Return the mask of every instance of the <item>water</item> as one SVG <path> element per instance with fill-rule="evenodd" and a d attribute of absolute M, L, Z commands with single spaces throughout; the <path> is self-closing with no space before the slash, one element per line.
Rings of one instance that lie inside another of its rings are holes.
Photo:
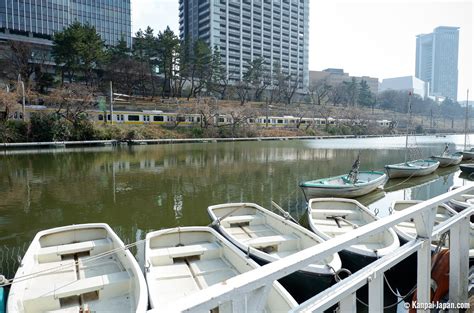
<path fill-rule="evenodd" d="M 1 152 L 0 165 L 0 272 L 10 278 L 14 275 L 18 262 L 36 233 L 41 230 L 63 225 L 93 222 L 104 222 L 110 224 L 126 244 L 141 239 L 150 231 L 170 227 L 190 225 L 208 225 L 210 221 L 206 209 L 209 205 L 230 202 L 256 202 L 270 209 L 272 199 L 297 218 L 304 216 L 305 204 L 303 195 L 297 186 L 300 181 L 347 173 L 359 152 L 362 164 L 361 169 L 381 170 L 385 164 L 396 163 L 403 161 L 405 137 L 388 138 L 252 142 L 189 144 L 56 150 L 49 150 L 34 154 Z M 380 191 L 360 199 L 373 210 L 377 209 L 381 216 L 386 215 L 391 201 L 398 199 L 427 199 L 447 191 L 452 184 L 464 184 L 456 167 L 439 171 L 435 174 L 403 184 L 403 180 L 387 184 L 388 192 Z M 443 138 L 429 137 L 417 137 L 415 154 L 426 157 L 441 152 L 446 142 L 455 143 L 461 150 L 464 137 L 460 135 Z M 135 252 L 142 264 L 142 248 Z"/>

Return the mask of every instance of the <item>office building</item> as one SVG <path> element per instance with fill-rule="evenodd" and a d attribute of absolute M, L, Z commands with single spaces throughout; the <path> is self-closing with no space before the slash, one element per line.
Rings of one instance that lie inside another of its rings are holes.
<path fill-rule="evenodd" d="M 76 21 L 94 26 L 107 45 L 114 45 L 123 37 L 127 42 L 130 47 L 131 43 L 131 19 L 130 0 L 26 0 L 6 1 L 0 1 L 0 39 L 7 40 L 18 40 L 27 41 L 35 43 L 41 43 L 42 39 L 51 39 L 54 33 L 60 31 L 69 25 Z"/>
<path fill-rule="evenodd" d="M 383 92 L 389 90 L 402 91 L 406 91 L 407 93 L 411 91 L 415 94 L 419 95 L 423 99 L 429 96 L 429 84 L 415 77 L 411 76 L 405 76 L 403 77 L 399 77 L 389 78 L 383 79 L 382 83 L 381 83 L 379 88 L 379 92 Z"/>
<path fill-rule="evenodd" d="M 459 27 L 449 27 L 441 26 L 434 29 L 433 33 L 427 34 L 421 34 L 416 37 L 416 63 L 415 76 L 420 79 L 430 84 L 430 95 L 437 96 L 448 97 L 457 101 L 458 77 L 458 59 L 459 31 Z"/>
<path fill-rule="evenodd" d="M 269 70 L 277 61 L 281 64 L 282 73 L 293 76 L 303 90 L 309 83 L 308 57 L 309 53 L 309 0 L 249 0 L 239 1 L 179 0 L 179 13 L 180 35 L 181 39 L 187 38 L 192 40 L 201 39 L 205 41 L 212 47 L 218 47 L 230 79 L 237 82 L 242 79 L 247 64 L 253 59 L 263 57 Z"/>
<path fill-rule="evenodd" d="M 345 73 L 343 69 L 329 68 L 322 71 L 310 71 L 310 84 L 314 84 L 318 81 L 323 80 L 330 86 L 334 87 L 344 82 L 348 82 L 355 78 L 358 83 L 363 80 L 366 81 L 372 93 L 376 94 L 378 93 L 379 83 L 378 78 L 375 78 L 367 76 L 351 76 L 347 73 Z"/>

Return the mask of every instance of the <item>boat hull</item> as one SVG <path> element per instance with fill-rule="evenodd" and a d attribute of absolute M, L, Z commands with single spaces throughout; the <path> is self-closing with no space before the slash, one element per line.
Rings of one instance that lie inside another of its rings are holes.
<path fill-rule="evenodd" d="M 474 159 L 474 151 L 470 151 L 470 150 L 468 151 L 463 151 L 462 154 L 463 157 L 462 160 L 470 160 Z"/>
<path fill-rule="evenodd" d="M 460 164 L 463 158 L 462 156 L 458 156 L 452 155 L 454 156 L 445 156 L 447 157 L 440 156 L 436 156 L 430 157 L 434 160 L 439 162 L 439 167 L 446 167 Z"/>
<path fill-rule="evenodd" d="M 386 180 L 386 175 L 381 172 L 376 173 L 378 174 L 373 175 L 374 179 L 366 183 L 358 184 L 332 185 L 317 184 L 311 185 L 310 182 L 305 182 L 300 184 L 300 187 L 303 191 L 307 200 L 312 198 L 323 197 L 351 198 L 359 197 L 367 194 L 375 190 L 384 184 Z M 368 173 L 372 173 L 370 172 L 361 172 L 361 174 Z"/>
<path fill-rule="evenodd" d="M 391 165 L 386 165 L 385 167 L 389 178 L 397 178 L 412 177 L 423 176 L 428 175 L 434 172 L 439 166 L 439 162 L 429 160 L 424 162 L 417 161 L 409 162 L 407 163 L 414 164 L 427 164 L 425 165 L 419 165 L 407 166 L 406 163 L 403 163 Z"/>
<path fill-rule="evenodd" d="M 299 304 L 311 298 L 320 292 L 330 287 L 336 283 L 334 275 L 314 273 L 315 272 L 301 271 L 297 271 L 278 280 L 281 284 L 294 298 Z M 259 258 L 254 255 L 250 254 L 251 258 L 262 266 L 271 263 L 263 259 Z"/>
<path fill-rule="evenodd" d="M 461 166 L 460 164 L 460 169 L 463 173 L 470 174 L 474 173 L 474 164 L 470 165 L 472 164 L 462 164 Z"/>

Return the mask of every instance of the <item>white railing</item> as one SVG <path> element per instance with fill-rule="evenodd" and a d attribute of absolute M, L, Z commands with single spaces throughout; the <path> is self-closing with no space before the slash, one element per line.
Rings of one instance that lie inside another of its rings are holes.
<path fill-rule="evenodd" d="M 474 190 L 473 186 L 466 186 L 451 191 L 364 226 L 325 242 L 233 278 L 193 294 L 176 304 L 176 311 L 195 312 L 207 312 L 219 306 L 219 312 L 260 312 L 267 295 L 272 282 L 342 250 L 386 229 L 413 218 L 418 234 L 418 238 L 402 246 L 392 253 L 381 258 L 298 306 L 292 312 L 321 312 L 339 302 L 341 312 L 351 312 L 356 310 L 356 291 L 368 283 L 369 297 L 369 312 L 383 312 L 384 283 L 383 276 L 386 271 L 416 251 L 418 255 L 417 282 L 417 303 L 430 303 L 431 269 L 431 242 L 445 232 L 450 231 L 450 266 L 449 295 L 450 303 L 468 303 L 469 242 L 470 230 L 469 218 L 474 212 L 474 207 L 470 207 L 434 228 L 434 222 L 437 206 L 455 197 Z"/>

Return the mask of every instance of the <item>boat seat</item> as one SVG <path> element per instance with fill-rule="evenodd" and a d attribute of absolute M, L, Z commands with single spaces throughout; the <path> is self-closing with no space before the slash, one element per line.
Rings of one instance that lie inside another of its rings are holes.
<path fill-rule="evenodd" d="M 81 295 L 93 292 L 98 292 L 101 299 L 110 298 L 126 294 L 129 292 L 130 284 L 130 277 L 128 273 L 124 271 L 110 274 L 81 279 L 69 283 L 55 284 L 54 288 L 51 292 L 43 291 L 42 296 L 34 296 L 31 298 L 25 298 L 23 302 L 25 308 L 25 312 L 32 312 L 47 311 L 61 309 L 60 299 Z"/>
<path fill-rule="evenodd" d="M 241 224 L 254 225 L 263 223 L 263 217 L 260 215 L 254 214 L 250 214 L 252 215 L 243 215 L 229 216 L 225 218 L 221 221 L 221 224 L 225 227 L 233 227 L 233 225 Z"/>
<path fill-rule="evenodd" d="M 206 242 L 208 243 L 203 243 L 184 246 L 150 249 L 150 254 L 149 258 L 153 266 L 162 265 L 173 264 L 173 259 L 178 258 L 182 258 L 195 256 L 199 256 L 200 259 L 208 259 L 217 257 L 220 253 L 220 247 L 217 243 L 211 242 Z"/>
<path fill-rule="evenodd" d="M 355 210 L 343 209 L 313 209 L 311 213 L 313 217 L 317 219 L 318 217 L 323 216 L 327 217 L 332 216 L 345 216 L 346 218 L 350 216 L 358 215 L 358 212 L 354 211 Z"/>
<path fill-rule="evenodd" d="M 296 237 L 292 235 L 273 235 L 275 236 L 271 236 L 259 237 L 251 239 L 246 242 L 249 246 L 256 248 L 262 248 L 270 246 L 274 246 L 282 244 L 284 242 L 290 242 L 297 241 Z"/>
<path fill-rule="evenodd" d="M 111 250 L 113 247 L 112 242 L 108 239 L 100 239 L 98 240 L 94 240 L 55 246 L 40 248 L 37 254 L 38 259 L 38 263 L 57 262 L 62 260 L 62 256 L 75 254 L 78 253 L 89 252 L 90 256 L 95 255 Z"/>

